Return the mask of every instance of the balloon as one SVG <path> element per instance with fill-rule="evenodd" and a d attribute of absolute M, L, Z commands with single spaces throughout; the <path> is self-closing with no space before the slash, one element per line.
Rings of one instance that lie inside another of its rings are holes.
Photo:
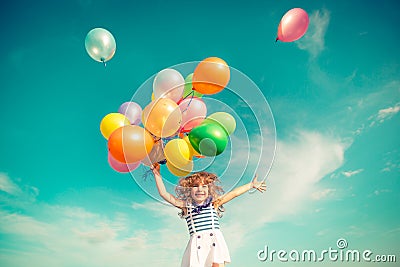
<path fill-rule="evenodd" d="M 179 107 L 182 113 L 182 117 L 181 126 L 180 132 L 188 132 L 193 128 L 196 126 L 200 125 L 206 116 L 207 112 L 207 108 L 204 102 L 204 101 L 199 98 L 195 97 L 189 97 L 185 99 L 184 99 L 179 103 Z"/>
<path fill-rule="evenodd" d="M 286 13 L 282 18 L 278 27 L 278 31 L 276 41 L 281 40 L 279 41 L 286 42 L 291 42 L 297 40 L 303 36 L 306 32 L 308 27 L 309 22 L 309 18 L 307 12 L 300 8 L 293 8 Z"/>
<path fill-rule="evenodd" d="M 138 168 L 139 167 L 141 162 L 135 162 L 127 164 L 122 162 L 120 162 L 114 158 L 113 157 L 110 152 L 109 154 L 108 152 L 108 161 L 110 166 L 116 171 L 122 173 L 127 173 L 132 171 Z"/>
<path fill-rule="evenodd" d="M 147 166 L 150 166 L 155 163 L 165 160 L 165 157 L 163 148 L 163 144 L 162 140 L 158 140 L 154 145 L 151 151 L 142 161 L 143 164 Z"/>
<path fill-rule="evenodd" d="M 115 130 L 110 136 L 108 141 L 108 145 L 109 151 L 114 158 L 119 161 L 125 163 L 131 163 L 143 160 L 150 152 L 154 144 L 154 141 L 150 133 L 149 133 L 143 128 L 139 126 L 135 125 L 126 125 Z"/>
<path fill-rule="evenodd" d="M 164 69 L 157 74 L 154 80 L 153 85 L 154 98 L 167 98 L 171 99 L 175 102 L 178 102 L 181 98 L 183 93 L 184 87 L 185 82 L 183 76 L 177 71 L 173 69 Z"/>
<path fill-rule="evenodd" d="M 190 153 L 191 155 L 189 159 L 191 160 L 194 157 L 192 156 L 198 157 L 202 157 L 202 155 L 195 150 L 190 142 L 189 137 L 187 136 L 182 137 L 182 139 L 187 143 L 190 150 Z"/>
<path fill-rule="evenodd" d="M 125 115 L 129 120 L 131 124 L 136 125 L 140 124 L 141 121 L 142 109 L 137 103 L 133 102 L 125 102 L 119 107 L 118 112 Z"/>
<path fill-rule="evenodd" d="M 189 139 L 194 149 L 202 155 L 209 156 L 215 156 L 221 154 L 225 149 L 227 145 L 228 141 L 228 136 L 225 130 L 219 124 L 211 123 L 205 123 L 207 124 L 202 124 L 192 129 L 189 134 Z"/>
<path fill-rule="evenodd" d="M 179 169 L 185 167 L 190 159 L 191 156 L 190 149 L 186 141 L 178 138 L 179 139 L 174 139 L 169 141 L 166 145 L 164 149 L 164 153 L 167 160 L 167 161 L 175 167 Z"/>
<path fill-rule="evenodd" d="M 227 85 L 230 79 L 230 71 L 229 67 L 225 61 L 219 58 L 215 57 L 211 57 L 205 59 L 199 63 L 195 69 L 193 76 L 192 83 L 195 91 L 204 94 L 214 94 L 219 92 L 223 90 Z"/>
<path fill-rule="evenodd" d="M 173 135 L 177 132 L 181 125 L 182 115 L 180 110 L 178 106 L 173 100 L 166 98 L 161 98 L 153 101 L 147 106 L 144 109 L 142 115 L 142 122 L 146 129 L 154 135 L 158 137 L 168 137 Z"/>
<path fill-rule="evenodd" d="M 116 44 L 115 40 L 113 36 L 110 32 L 105 29 L 101 28 L 95 28 L 90 31 L 87 35 L 85 41 L 85 47 L 88 54 L 95 60 L 103 63 L 110 60 L 114 56 L 116 49 Z"/>
<path fill-rule="evenodd" d="M 193 89 L 192 83 L 193 73 L 190 73 L 185 79 L 185 84 L 184 88 L 183 97 L 187 97 L 191 95 L 195 96 L 193 97 L 198 97 L 200 98 L 204 95 L 198 92 L 193 90 L 192 87 Z"/>
<path fill-rule="evenodd" d="M 207 117 L 203 122 L 203 124 L 208 123 L 217 123 L 225 129 L 228 135 L 232 134 L 234 131 L 236 127 L 236 122 L 233 116 L 228 113 L 224 112 L 216 112 Z"/>
<path fill-rule="evenodd" d="M 173 175 L 181 177 L 184 176 L 188 176 L 186 175 L 190 174 L 193 169 L 193 161 L 188 161 L 186 165 L 180 168 L 175 167 L 175 166 L 168 161 L 167 160 L 166 165 L 168 169 Z"/>
<path fill-rule="evenodd" d="M 105 139 L 109 139 L 109 137 L 112 133 L 112 132 L 121 127 L 130 124 L 130 121 L 123 114 L 117 113 L 110 113 L 105 116 L 101 121 L 100 126 L 100 130 Z"/>

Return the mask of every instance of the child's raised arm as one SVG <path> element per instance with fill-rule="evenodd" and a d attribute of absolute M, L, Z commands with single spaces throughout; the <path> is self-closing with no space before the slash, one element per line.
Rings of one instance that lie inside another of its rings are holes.
<path fill-rule="evenodd" d="M 184 201 L 177 198 L 168 192 L 167 192 L 161 176 L 160 173 L 160 166 L 157 162 L 150 167 L 154 175 L 154 176 L 156 183 L 157 188 L 160 195 L 164 200 L 173 205 L 179 208 L 183 208 L 186 206 L 185 205 Z"/>
<path fill-rule="evenodd" d="M 231 191 L 223 195 L 219 198 L 217 202 L 219 206 L 224 204 L 237 197 L 243 194 L 253 188 L 257 189 L 258 191 L 262 192 L 266 191 L 266 184 L 264 181 L 262 182 L 257 181 L 257 174 L 256 174 L 251 182 L 242 186 L 238 187 Z"/>

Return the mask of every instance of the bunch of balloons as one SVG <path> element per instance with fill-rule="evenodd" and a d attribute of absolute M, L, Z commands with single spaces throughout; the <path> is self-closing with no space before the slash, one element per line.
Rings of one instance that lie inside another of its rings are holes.
<path fill-rule="evenodd" d="M 187 176 L 193 169 L 193 158 L 212 157 L 219 155 L 224 151 L 228 143 L 229 136 L 236 129 L 236 122 L 233 116 L 225 112 L 217 112 L 207 116 L 207 107 L 201 96 L 215 94 L 223 90 L 227 85 L 230 79 L 230 69 L 225 61 L 216 57 L 211 57 L 203 60 L 196 67 L 193 73 L 188 75 L 185 79 L 176 69 L 164 69 L 155 76 L 153 83 L 153 100 L 143 109 L 136 102 L 125 102 L 119 107 L 118 112 L 108 114 L 101 120 L 100 127 L 101 134 L 108 140 L 108 162 L 113 169 L 119 172 L 131 172 L 142 164 L 148 166 L 157 162 L 164 162 L 171 173 L 177 176 Z"/>
<path fill-rule="evenodd" d="M 207 108 L 201 96 L 215 94 L 223 90 L 230 81 L 230 70 L 225 61 L 217 57 L 211 57 L 205 59 L 198 64 L 193 72 L 185 78 L 175 69 L 164 69 L 157 74 L 153 82 L 153 88 L 152 101 L 143 109 L 136 102 L 125 102 L 119 108 L 117 113 L 110 113 L 103 118 L 100 124 L 100 130 L 102 134 L 108 141 L 108 163 L 115 170 L 123 173 L 132 171 L 142 164 L 149 166 L 157 162 L 165 163 L 170 172 L 177 176 L 187 176 L 193 169 L 193 158 L 212 157 L 221 154 L 227 146 L 229 135 L 236 129 L 236 122 L 233 116 L 224 112 L 218 112 L 207 116 Z M 95 28 L 88 33 L 85 40 L 85 46 L 88 53 L 94 60 L 105 63 L 114 56 L 116 48 L 115 39 L 109 31 L 101 28 Z M 290 42 L 297 40 L 303 36 L 307 30 L 309 22 L 308 14 L 302 8 L 293 8 L 283 16 L 278 27 L 277 41 Z"/>

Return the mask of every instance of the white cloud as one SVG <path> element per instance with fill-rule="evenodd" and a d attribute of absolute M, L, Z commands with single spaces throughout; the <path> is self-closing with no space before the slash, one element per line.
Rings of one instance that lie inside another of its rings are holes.
<path fill-rule="evenodd" d="M 379 110 L 377 117 L 379 119 L 387 119 L 385 118 L 390 117 L 400 111 L 400 103 L 398 103 L 393 107 L 391 107 L 384 109 Z"/>
<path fill-rule="evenodd" d="M 22 215 L 17 213 L 13 213 L 5 211 L 0 211 L 0 215 L 1 219 L 0 224 L 0 232 L 4 233 L 23 236 L 28 239 L 39 236 L 43 237 L 47 237 L 48 230 L 50 227 L 50 225 L 46 223 L 38 221 L 30 216 Z"/>
<path fill-rule="evenodd" d="M 311 198 L 314 200 L 320 200 L 327 197 L 328 196 L 333 194 L 336 190 L 337 189 L 328 188 L 326 189 L 325 189 L 318 191 L 314 192 L 311 194 Z"/>
<path fill-rule="evenodd" d="M 38 214 L 23 215 L 1 210 L 0 233 L 7 233 L 10 242 L 18 242 L 18 250 L 0 249 L 3 256 L 2 261 L 9 266 L 41 266 L 45 263 L 54 266 L 118 266 L 122 267 L 135 265 L 163 266 L 167 267 L 179 265 L 188 237 L 185 222 L 178 217 L 178 209 L 153 201 L 142 203 L 132 203 L 130 212 L 120 212 L 110 215 L 94 213 L 84 208 L 49 204 L 36 201 L 28 204 L 36 206 L 30 210 Z M 278 142 L 277 157 L 267 182 L 268 189 L 266 193 L 247 194 L 226 205 L 226 214 L 221 220 L 221 225 L 232 255 L 246 245 L 248 235 L 255 231 L 260 230 L 265 223 L 284 219 L 287 216 L 301 211 L 318 181 L 339 167 L 343 162 L 343 155 L 345 147 L 340 141 L 320 133 L 300 131 L 293 140 Z M 151 225 L 146 224 L 151 220 Z"/>
<path fill-rule="evenodd" d="M 265 223 L 283 220 L 288 216 L 302 211 L 308 205 L 305 205 L 309 200 L 310 193 L 315 189 L 317 183 L 324 177 L 340 167 L 343 163 L 346 146 L 340 140 L 315 132 L 299 131 L 294 139 L 290 141 L 278 141 L 276 156 L 270 175 L 267 179 L 267 191 L 263 194 L 256 192 L 253 194 L 243 195 L 240 199 L 234 200 L 226 205 L 226 225 L 224 229 L 227 240 L 235 245 L 232 247 L 238 249 L 246 244 L 246 238 L 250 233 L 261 229 Z M 236 222 L 240 216 L 240 223 Z"/>
<path fill-rule="evenodd" d="M 342 174 L 347 177 L 351 177 L 360 173 L 364 171 L 364 169 L 356 169 L 358 170 L 350 171 L 343 171 Z"/>
<path fill-rule="evenodd" d="M 389 119 L 390 119 L 400 111 L 400 103 L 397 103 L 393 106 L 389 107 L 382 109 L 381 109 L 375 114 L 369 117 L 370 122 L 370 126 L 371 127 L 384 122 Z"/>
<path fill-rule="evenodd" d="M 6 174 L 2 173 L 0 173 L 0 190 L 12 195 L 18 195 L 22 193 L 22 191 L 19 186 L 12 181 Z"/>
<path fill-rule="evenodd" d="M 327 9 L 322 9 L 313 12 L 309 17 L 309 26 L 307 31 L 305 35 L 300 39 L 296 43 L 300 49 L 306 50 L 310 53 L 312 57 L 316 57 L 324 50 L 325 46 L 325 42 L 324 38 L 330 21 L 330 13 Z"/>
<path fill-rule="evenodd" d="M 107 215 L 91 212 L 82 207 L 72 206 L 54 205 L 38 201 L 33 202 L 22 196 L 20 202 L 26 201 L 22 205 L 13 206 L 13 199 L 5 199 L 7 208 L 0 208 L 0 234 L 6 234 L 6 238 L 2 241 L 13 245 L 0 247 L 1 261 L 7 266 L 28 266 L 37 267 L 45 265 L 54 266 L 84 266 L 88 267 L 109 266 L 122 266 L 143 265 L 172 267 L 178 265 L 188 237 L 184 222 L 177 216 L 178 210 L 154 201 L 142 204 L 131 204 L 135 209 L 125 212 L 118 212 L 111 215 Z M 159 226 L 158 228 L 150 230 L 145 223 L 152 220 L 151 226 Z M 22 214 L 23 211 L 19 211 L 19 206 L 23 206 L 30 214 Z M 12 180 L 8 179 L 9 184 L 14 184 Z M 14 207 L 18 212 L 11 211 Z M 141 217 L 144 213 L 146 214 L 146 218 Z"/>
<path fill-rule="evenodd" d="M 98 227 L 94 229 L 92 229 L 88 231 L 83 231 L 76 230 L 75 232 L 78 236 L 84 240 L 85 240 L 90 243 L 101 243 L 109 241 L 114 239 L 117 235 L 116 230 L 111 227 L 107 224 L 103 224 Z"/>
<path fill-rule="evenodd" d="M 385 164 L 385 167 L 380 171 L 383 172 L 390 172 L 394 170 L 399 170 L 400 168 L 400 164 L 398 159 L 396 157 L 394 162 L 392 159 L 387 161 Z"/>
<path fill-rule="evenodd" d="M 375 189 L 374 194 L 377 196 L 383 193 L 388 193 L 392 192 L 392 190 L 386 189 L 378 189 L 380 190 L 376 190 Z"/>

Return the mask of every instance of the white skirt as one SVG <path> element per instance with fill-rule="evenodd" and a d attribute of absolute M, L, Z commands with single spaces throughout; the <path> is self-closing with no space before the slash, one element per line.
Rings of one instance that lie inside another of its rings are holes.
<path fill-rule="evenodd" d="M 231 261 L 228 249 L 222 233 L 218 228 L 213 230 L 209 230 L 197 232 L 192 235 L 191 236 L 184 253 L 182 260 L 181 267 L 211 267 L 213 263 L 217 263 L 222 264 L 227 263 Z"/>

